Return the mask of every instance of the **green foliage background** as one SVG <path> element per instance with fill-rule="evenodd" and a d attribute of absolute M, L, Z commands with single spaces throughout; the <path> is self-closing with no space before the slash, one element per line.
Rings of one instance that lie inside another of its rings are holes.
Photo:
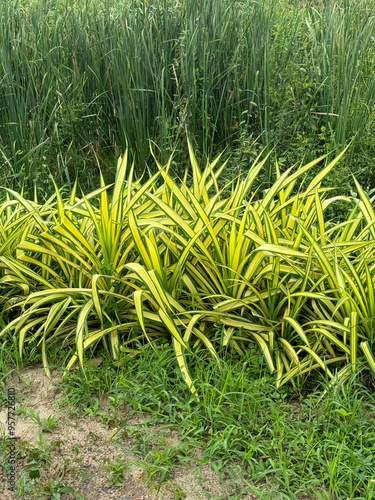
<path fill-rule="evenodd" d="M 195 142 L 195 150 L 205 158 L 225 149 L 233 155 L 225 175 L 246 169 L 260 147 L 274 148 L 282 168 L 341 148 L 353 141 L 345 162 L 330 175 L 331 184 L 348 192 L 350 182 L 348 174 L 354 173 L 365 188 L 373 188 L 375 78 L 374 73 L 374 2 L 370 0 L 311 1 L 275 0 L 252 1 L 144 0 L 31 0 L 3 0 L 0 5 L 0 157 L 2 184 L 22 186 L 31 193 L 34 183 L 41 194 L 49 190 L 48 176 L 52 175 L 60 185 L 73 182 L 77 174 L 86 190 L 98 187 L 97 160 L 102 164 L 106 181 L 113 181 L 118 156 L 129 146 L 136 158 L 136 170 L 154 169 L 149 150 L 149 139 L 157 143 L 159 160 L 164 163 L 175 149 L 174 173 L 184 172 L 187 156 L 186 129 Z M 261 178 L 270 182 L 270 162 L 265 165 Z"/>

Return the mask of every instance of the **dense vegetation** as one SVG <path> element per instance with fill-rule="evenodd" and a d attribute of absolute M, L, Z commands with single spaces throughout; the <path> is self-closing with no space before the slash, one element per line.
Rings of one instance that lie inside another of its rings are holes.
<path fill-rule="evenodd" d="M 33 183 L 42 194 L 49 189 L 48 175 L 52 174 L 60 185 L 74 182 L 76 174 L 89 191 L 98 186 L 97 159 L 102 165 L 107 181 L 113 180 L 117 158 L 128 146 L 135 155 L 138 174 L 147 166 L 153 171 L 148 139 L 157 143 L 159 160 L 165 164 L 172 150 L 176 150 L 173 172 L 181 173 L 186 166 L 186 128 L 200 156 L 215 155 L 225 148 L 233 155 L 226 174 L 246 169 L 259 148 L 276 146 L 275 154 L 283 167 L 310 160 L 326 152 L 339 151 L 353 139 L 347 158 L 331 176 L 331 184 L 348 191 L 352 183 L 347 173 L 354 173 L 365 188 L 373 187 L 375 87 L 374 69 L 374 2 L 370 0 L 349 1 L 317 0 L 208 1 L 188 0 L 88 0 L 84 2 L 72 0 L 3 0 L 0 5 L 0 159 L 2 183 L 25 185 L 32 194 Z M 268 161 L 259 177 L 268 182 L 272 173 Z"/>
<path fill-rule="evenodd" d="M 375 34 L 373 0 L 260 1 L 192 0 L 2 0 L 0 10 L 0 366 L 5 375 L 0 381 L 4 392 L 9 361 L 19 366 L 23 359 L 41 360 L 49 377 L 51 359 L 65 369 L 67 400 L 90 398 L 102 376 L 116 403 L 113 414 L 125 403 L 181 427 L 190 440 L 193 430 L 210 463 L 244 465 L 255 481 L 266 481 L 283 498 L 298 498 L 304 491 L 321 499 L 371 499 L 374 491 L 372 434 L 363 431 L 374 415 L 375 337 L 375 218 L 374 202 Z M 106 372 L 83 368 L 84 362 L 105 352 Z M 79 376 L 70 369 L 78 363 L 82 369 Z"/>
<path fill-rule="evenodd" d="M 102 342 L 116 361 L 122 352 L 134 356 L 140 351 L 138 345 L 150 345 L 166 340 L 173 344 L 181 373 L 193 393 L 196 389 L 189 373 L 189 358 L 213 356 L 220 370 L 222 356 L 245 353 L 250 343 L 257 343 L 272 373 L 276 373 L 277 387 L 289 381 L 298 386 L 306 375 L 317 369 L 332 381 L 343 380 L 365 365 L 375 374 L 374 339 L 375 298 L 374 289 L 374 212 L 371 201 L 356 180 L 357 198 L 337 196 L 328 197 L 329 190 L 321 187 L 322 180 L 337 164 L 343 153 L 331 162 L 302 190 L 301 178 L 319 163 L 319 158 L 293 173 L 275 168 L 276 182 L 261 194 L 252 192 L 253 183 L 268 157 L 254 163 L 244 180 L 239 179 L 221 190 L 216 182 L 225 167 L 218 157 L 201 171 L 189 142 L 192 182 L 176 182 L 168 173 L 171 161 L 164 167 L 157 162 L 159 172 L 143 183 L 134 181 L 127 154 L 119 162 L 112 197 L 101 178 L 101 188 L 87 196 L 77 196 L 76 185 L 66 200 L 56 185 L 56 193 L 43 204 L 25 199 L 15 191 L 7 190 L 7 199 L 1 207 L 1 253 L 0 262 L 4 328 L 0 336 L 11 332 L 18 341 L 21 358 L 24 344 L 37 342 L 43 353 L 43 361 L 48 374 L 47 346 L 56 342 L 63 346 L 75 345 L 75 352 L 68 364 L 68 369 L 79 359 L 82 367 L 84 352 Z M 326 217 L 329 206 L 345 202 L 351 209 L 347 220 L 338 224 Z M 299 182 L 299 192 L 293 192 Z"/>

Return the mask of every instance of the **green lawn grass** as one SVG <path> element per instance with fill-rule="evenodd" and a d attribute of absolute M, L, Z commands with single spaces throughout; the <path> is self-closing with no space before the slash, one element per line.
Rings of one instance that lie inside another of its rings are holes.
<path fill-rule="evenodd" d="M 104 357 L 102 366 L 88 365 L 85 371 L 86 379 L 77 371 L 70 373 L 61 385 L 62 397 L 60 404 L 75 415 L 88 414 L 100 419 L 105 425 L 118 427 L 119 447 L 123 438 L 130 442 L 133 454 L 131 463 L 109 463 L 108 470 L 114 482 L 120 480 L 123 469 L 135 464 L 151 484 L 166 484 L 171 473 L 177 467 L 191 465 L 201 466 L 207 463 L 222 478 L 242 485 L 238 490 L 238 500 L 242 491 L 251 491 L 262 499 L 304 499 L 369 500 L 374 497 L 375 436 L 372 429 L 375 415 L 375 400 L 373 383 L 364 372 L 360 380 L 351 381 L 345 386 L 326 387 L 324 383 L 305 387 L 304 392 L 296 392 L 291 389 L 276 390 L 262 358 L 255 350 L 240 359 L 235 355 L 229 356 L 223 362 L 223 370 L 220 375 L 210 360 L 192 360 L 194 379 L 202 394 L 201 403 L 192 398 L 178 371 L 173 350 L 168 346 L 158 348 L 158 352 L 144 351 L 134 359 L 123 357 L 116 368 L 104 351 L 95 353 Z M 178 443 L 170 444 L 164 435 L 172 430 L 178 434 Z M 135 413 L 143 418 L 143 423 L 136 426 L 126 424 Z M 40 357 L 28 352 L 26 364 L 40 362 Z M 61 365 L 62 352 L 57 350 L 53 355 L 57 368 Z M 2 361 L 10 361 L 10 349 Z M 109 404 L 105 412 L 102 406 L 104 400 Z"/>

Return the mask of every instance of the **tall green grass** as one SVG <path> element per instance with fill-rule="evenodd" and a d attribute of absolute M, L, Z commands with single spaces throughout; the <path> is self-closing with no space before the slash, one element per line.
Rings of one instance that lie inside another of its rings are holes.
<path fill-rule="evenodd" d="M 206 156 L 226 147 L 240 149 L 242 154 L 257 135 L 263 146 L 276 146 L 282 161 L 291 164 L 301 157 L 341 148 L 354 138 L 351 161 L 356 157 L 355 170 L 366 169 L 360 180 L 367 186 L 373 173 L 367 163 L 375 157 L 375 145 L 372 132 L 375 104 L 373 0 L 325 1 L 268 0 L 244 2 L 209 0 L 203 3 L 196 0 L 87 0 L 81 3 L 74 0 L 3 0 L 0 5 L 0 162 L 2 182 L 37 184 L 39 190 L 48 189 L 48 175 L 52 174 L 60 184 L 72 181 L 78 173 L 89 189 L 95 186 L 97 157 L 107 166 L 108 179 L 115 170 L 115 159 L 128 145 L 136 155 L 139 173 L 147 166 L 150 158 L 148 139 L 158 144 L 160 160 L 164 163 L 176 146 L 182 160 L 186 154 L 185 129 L 193 137 L 202 155 Z M 345 186 L 347 172 L 343 166 L 342 174 L 337 176 L 336 182 Z M 265 174 L 269 181 L 271 173 L 267 163 Z"/>

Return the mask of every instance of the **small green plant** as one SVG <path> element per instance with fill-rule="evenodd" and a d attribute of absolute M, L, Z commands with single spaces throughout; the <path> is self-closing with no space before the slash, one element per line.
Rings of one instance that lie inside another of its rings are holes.
<path fill-rule="evenodd" d="M 133 463 L 142 469 L 148 483 L 155 481 L 161 486 L 169 477 L 176 464 L 184 462 L 184 458 L 189 450 L 189 445 L 185 443 L 174 446 L 163 446 L 161 447 L 153 446 L 151 450 L 146 454 L 142 460 Z"/>
<path fill-rule="evenodd" d="M 183 500 L 186 496 L 186 495 L 180 486 L 170 481 L 166 481 L 165 484 L 165 489 L 168 491 L 173 493 L 174 500 Z"/>
<path fill-rule="evenodd" d="M 41 481 L 37 481 L 36 477 L 31 479 L 24 475 L 19 480 L 17 486 L 17 496 L 32 495 L 38 495 L 37 499 L 50 499 L 59 500 L 67 494 L 74 494 L 77 500 L 83 500 L 83 496 L 77 492 L 72 487 L 65 485 L 61 479 Z"/>
<path fill-rule="evenodd" d="M 22 416 L 30 416 L 29 413 L 29 409 L 30 411 L 29 405 L 31 401 L 27 400 L 20 403 L 19 400 L 16 408 L 16 414 Z"/>
<path fill-rule="evenodd" d="M 113 461 L 107 459 L 105 467 L 104 465 L 105 470 L 109 472 L 109 480 L 108 485 L 109 487 L 116 486 L 122 486 L 124 479 L 124 472 L 127 468 L 129 464 L 125 461 L 124 457 L 115 456 Z"/>
<path fill-rule="evenodd" d="M 26 414 L 37 424 L 38 424 L 41 429 L 41 431 L 48 432 L 53 432 L 58 426 L 57 422 L 57 418 L 53 415 L 51 415 L 43 419 L 40 416 L 40 412 L 35 412 L 31 409 L 30 408 L 26 410 Z"/>
<path fill-rule="evenodd" d="M 25 441 L 19 441 L 17 447 L 18 458 L 21 458 L 25 460 L 24 468 L 27 472 L 31 480 L 40 477 L 40 469 L 42 468 L 46 469 L 50 465 L 53 451 L 63 443 L 60 441 L 46 443 L 42 431 L 40 430 L 39 440 L 35 445 Z"/>
<path fill-rule="evenodd" d="M 32 387 L 32 383 L 31 378 L 30 376 L 24 376 L 26 377 L 21 377 L 21 381 L 23 385 L 27 388 L 31 388 Z"/>

